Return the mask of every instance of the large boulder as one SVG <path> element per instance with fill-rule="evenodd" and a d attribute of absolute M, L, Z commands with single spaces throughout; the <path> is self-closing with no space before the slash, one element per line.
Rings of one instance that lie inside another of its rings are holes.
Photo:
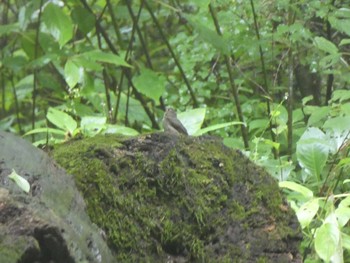
<path fill-rule="evenodd" d="M 84 200 L 75 186 L 72 176 L 66 174 L 64 170 L 60 168 L 43 152 L 24 140 L 9 133 L 0 132 L 0 262 L 7 263 L 45 263 L 49 262 L 58 263 L 91 262 L 115 262 L 113 255 L 101 236 L 102 230 L 92 223 L 86 213 Z M 32 187 L 28 195 L 18 185 L 9 179 L 8 175 L 12 173 L 12 170 L 27 180 Z"/>
<path fill-rule="evenodd" d="M 53 152 L 53 157 L 74 176 L 77 185 L 84 197 L 91 220 L 104 230 L 119 262 L 302 262 L 298 250 L 301 239 L 301 232 L 296 216 L 284 199 L 276 182 L 268 173 L 254 164 L 239 151 L 227 148 L 217 139 L 210 137 L 201 137 L 175 136 L 163 133 L 158 133 L 129 139 L 111 135 L 71 141 L 56 148 Z"/>

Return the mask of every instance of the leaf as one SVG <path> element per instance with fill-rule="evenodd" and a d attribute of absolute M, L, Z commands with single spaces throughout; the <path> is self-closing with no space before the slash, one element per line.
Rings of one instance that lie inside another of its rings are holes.
<path fill-rule="evenodd" d="M 199 136 L 209 132 L 212 131 L 220 129 L 234 125 L 243 125 L 245 126 L 246 124 L 242 122 L 236 121 L 232 122 L 230 122 L 217 124 L 209 126 L 205 128 L 199 130 L 192 135 L 197 136 Z"/>
<path fill-rule="evenodd" d="M 74 88 L 77 83 L 81 80 L 83 76 L 83 72 L 84 72 L 82 67 L 80 67 L 71 60 L 70 59 L 66 62 L 64 70 L 65 78 L 65 79 L 67 83 L 71 89 Z"/>
<path fill-rule="evenodd" d="M 65 135 L 65 132 L 62 130 L 50 128 L 36 128 L 38 129 L 34 129 L 29 131 L 22 136 L 27 136 L 32 134 L 41 133 L 47 133 L 52 134 Z"/>
<path fill-rule="evenodd" d="M 340 19 L 330 16 L 328 19 L 328 20 L 332 26 L 333 27 L 343 33 L 348 34 L 346 35 L 350 36 L 350 19 Z"/>
<path fill-rule="evenodd" d="M 105 126 L 107 119 L 106 117 L 86 116 L 84 117 L 82 117 L 81 124 L 80 123 L 81 130 L 84 135 L 91 136 L 91 137 L 99 133 L 104 129 L 105 129 L 106 125 Z"/>
<path fill-rule="evenodd" d="M 17 32 L 20 30 L 19 23 L 12 23 L 14 24 L 0 25 L 0 37 L 3 37 L 1 36 L 5 35 L 12 33 Z"/>
<path fill-rule="evenodd" d="M 139 134 L 139 132 L 131 128 L 119 125 L 107 125 L 107 127 L 104 133 L 107 134 L 119 134 L 127 136 L 135 136 Z"/>
<path fill-rule="evenodd" d="M 301 194 L 305 197 L 309 199 L 313 197 L 313 192 L 307 188 L 301 185 L 294 182 L 288 181 L 282 181 L 284 182 L 279 182 L 279 187 L 284 188 L 286 188 L 292 190 Z"/>
<path fill-rule="evenodd" d="M 340 46 L 346 45 L 350 44 L 350 39 L 342 39 L 339 45 Z"/>
<path fill-rule="evenodd" d="M 67 131 L 71 134 L 74 134 L 74 130 L 77 128 L 77 124 L 75 120 L 68 114 L 59 110 L 55 109 L 50 107 L 46 116 L 49 121 L 59 128 L 60 128 L 65 131 Z"/>
<path fill-rule="evenodd" d="M 318 198 L 314 198 L 310 200 L 302 205 L 296 212 L 297 217 L 302 227 L 303 228 L 304 228 L 310 225 L 311 222 L 315 216 L 319 208 Z"/>
<path fill-rule="evenodd" d="M 297 157 L 298 161 L 301 166 L 307 174 L 311 175 L 317 179 L 317 181 L 320 181 L 320 176 L 323 169 L 326 163 L 331 146 L 327 142 L 327 138 L 323 132 L 317 128 L 308 128 L 297 143 Z"/>
<path fill-rule="evenodd" d="M 331 216 L 335 218 L 333 220 L 326 220 L 326 222 L 320 227 L 316 230 L 315 235 L 315 249 L 317 253 L 320 258 L 327 262 L 329 262 L 332 256 L 337 252 L 337 248 L 339 244 L 340 240 L 340 233 L 341 235 L 335 216 L 333 213 L 327 217 L 327 219 Z"/>
<path fill-rule="evenodd" d="M 201 22 L 199 18 L 195 19 L 193 19 L 188 16 L 186 16 L 186 18 L 196 31 L 201 39 L 210 44 L 216 49 L 224 54 L 228 55 L 230 53 L 230 49 L 226 39 L 225 39 L 215 31 L 209 28 L 203 23 Z"/>
<path fill-rule="evenodd" d="M 8 177 L 16 183 L 24 192 L 29 193 L 30 189 L 30 185 L 28 181 L 24 178 L 17 174 L 13 168 L 12 171 L 12 172 Z"/>
<path fill-rule="evenodd" d="M 341 233 L 342 245 L 345 249 L 350 250 L 350 236 L 344 233 Z"/>
<path fill-rule="evenodd" d="M 339 116 L 329 119 L 324 123 L 323 128 L 328 129 L 339 132 L 344 132 L 345 130 L 346 134 L 350 129 L 350 116 Z"/>
<path fill-rule="evenodd" d="M 92 50 L 94 51 L 89 51 L 81 54 L 78 56 L 82 56 L 87 59 L 90 60 L 107 63 L 113 64 L 117 66 L 121 66 L 130 67 L 132 66 L 127 63 L 126 63 L 124 59 L 119 56 L 112 53 L 104 52 L 100 50 Z"/>
<path fill-rule="evenodd" d="M 72 20 L 77 24 L 80 31 L 85 34 L 89 33 L 94 27 L 95 25 L 95 17 L 87 9 L 82 7 L 83 6 L 75 6 L 71 14 Z"/>
<path fill-rule="evenodd" d="M 166 83 L 166 79 L 162 74 L 158 73 L 146 68 L 141 68 L 141 74 L 133 78 L 134 83 L 136 88 L 139 92 L 152 99 L 158 104 L 160 96 L 162 95 L 165 90 Z"/>
<path fill-rule="evenodd" d="M 244 147 L 244 143 L 243 143 L 241 138 L 224 138 L 223 140 L 223 144 L 228 147 L 235 149 L 243 149 Z"/>
<path fill-rule="evenodd" d="M 205 118 L 206 110 L 205 108 L 199 108 L 180 113 L 178 114 L 178 118 L 186 128 L 189 135 L 190 134 L 191 135 L 196 133 L 201 127 Z"/>
<path fill-rule="evenodd" d="M 207 10 L 210 3 L 210 0 L 193 0 L 192 2 L 196 5 L 201 9 Z"/>
<path fill-rule="evenodd" d="M 317 48 L 319 48 L 319 49 L 329 53 L 333 55 L 338 54 L 338 49 L 333 43 L 326 39 L 322 37 L 315 37 L 314 41 Z"/>
<path fill-rule="evenodd" d="M 49 3 L 44 9 L 42 18 L 47 28 L 50 33 L 59 43 L 61 47 L 65 44 L 72 38 L 73 34 L 73 26 L 70 17 L 67 15 L 65 13 L 60 7 L 52 3 Z"/>
<path fill-rule="evenodd" d="M 328 115 L 330 111 L 330 107 L 328 106 L 325 106 L 321 107 L 316 107 L 312 108 L 314 109 L 308 121 L 308 126 L 313 126 L 319 122 L 320 121 L 325 119 Z"/>
<path fill-rule="evenodd" d="M 331 101 L 334 102 L 338 101 L 338 99 L 340 103 L 350 99 L 350 90 L 335 90 L 332 94 L 332 96 Z"/>
<path fill-rule="evenodd" d="M 343 207 L 338 207 L 335 211 L 339 224 L 342 227 L 346 225 L 350 218 L 350 208 L 342 206 Z"/>
<path fill-rule="evenodd" d="M 256 129 L 263 130 L 264 130 L 268 127 L 269 123 L 268 119 L 257 119 L 250 121 L 248 125 L 249 127 L 249 131 L 252 131 Z"/>

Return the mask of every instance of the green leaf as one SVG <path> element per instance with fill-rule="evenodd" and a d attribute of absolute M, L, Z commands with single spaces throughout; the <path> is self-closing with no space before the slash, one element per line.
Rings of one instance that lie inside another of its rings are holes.
<path fill-rule="evenodd" d="M 230 122 L 218 124 L 212 125 L 205 128 L 199 130 L 192 135 L 197 136 L 199 136 L 209 132 L 212 131 L 224 128 L 229 126 L 236 125 L 243 125 L 245 126 L 246 124 L 242 122 L 236 121 L 232 122 Z"/>
<path fill-rule="evenodd" d="M 326 222 L 320 227 L 316 230 L 315 235 L 315 249 L 317 253 L 320 258 L 327 262 L 329 262 L 332 256 L 334 256 L 337 251 L 337 248 L 339 244 L 340 240 L 340 233 L 341 235 L 335 216 L 333 213 L 326 218 L 333 217 L 333 220 L 326 220 Z"/>
<path fill-rule="evenodd" d="M 346 132 L 350 130 L 350 116 L 338 116 L 327 120 L 324 124 L 323 128 L 332 130 L 340 132 L 346 131 Z"/>
<path fill-rule="evenodd" d="M 59 129 L 49 128 L 36 128 L 38 129 L 34 129 L 29 131 L 22 136 L 27 136 L 32 134 L 43 133 L 56 134 L 65 136 L 63 135 L 65 135 L 65 131 Z"/>
<path fill-rule="evenodd" d="M 186 16 L 186 18 L 196 31 L 201 39 L 213 46 L 216 49 L 224 54 L 228 55 L 230 53 L 230 49 L 227 41 L 220 35 L 215 31 L 209 28 L 197 18 L 194 19 L 189 16 Z"/>
<path fill-rule="evenodd" d="M 319 122 L 327 118 L 327 117 L 329 113 L 331 108 L 328 106 L 318 107 L 314 106 L 316 107 L 312 107 L 313 111 L 311 114 L 310 118 L 308 120 L 308 126 L 315 126 Z"/>
<path fill-rule="evenodd" d="M 94 27 L 95 25 L 95 17 L 87 9 L 82 7 L 83 6 L 75 6 L 71 14 L 72 20 L 77 24 L 80 31 L 85 34 L 89 33 Z"/>
<path fill-rule="evenodd" d="M 73 135 L 74 134 L 74 130 L 77 128 L 77 124 L 75 120 L 68 114 L 59 110 L 55 109 L 50 107 L 46 116 L 49 121 L 59 128 L 65 131 L 67 131 L 71 134 Z"/>
<path fill-rule="evenodd" d="M 139 132 L 131 128 L 119 125 L 107 125 L 107 127 L 104 133 L 107 134 L 119 134 L 127 136 L 134 136 L 139 135 Z"/>
<path fill-rule="evenodd" d="M 162 74 L 158 73 L 155 72 L 146 68 L 141 68 L 141 74 L 133 78 L 134 83 L 136 88 L 139 92 L 152 99 L 153 99 L 156 104 L 158 104 L 160 96 L 162 95 L 165 90 L 166 83 L 166 79 Z"/>
<path fill-rule="evenodd" d="M 346 234 L 342 233 L 341 232 L 342 245 L 345 249 L 350 250 L 350 236 Z"/>
<path fill-rule="evenodd" d="M 319 181 L 321 180 L 320 174 L 323 169 L 326 163 L 331 146 L 327 143 L 328 139 L 322 131 L 317 128 L 308 128 L 297 143 L 297 158 L 300 165 L 304 170 L 307 174 L 311 175 Z"/>
<path fill-rule="evenodd" d="M 292 190 L 301 194 L 306 198 L 309 199 L 313 197 L 313 192 L 307 188 L 301 185 L 294 182 L 288 181 L 281 181 L 283 182 L 279 182 L 279 187 L 284 188 L 286 188 Z"/>
<path fill-rule="evenodd" d="M 248 125 L 249 127 L 249 131 L 252 131 L 256 129 L 263 130 L 264 130 L 268 127 L 269 123 L 269 120 L 267 119 L 256 119 L 251 121 L 250 121 Z"/>
<path fill-rule="evenodd" d="M 70 17 L 67 15 L 65 13 L 60 7 L 52 3 L 49 3 L 45 8 L 43 12 L 43 21 L 51 35 L 58 41 L 61 47 L 65 44 L 72 38 L 73 34 L 73 26 Z"/>
<path fill-rule="evenodd" d="M 74 88 L 77 83 L 82 79 L 83 75 L 83 68 L 78 66 L 78 65 L 71 60 L 67 60 L 66 64 L 64 69 L 65 79 L 67 83 L 71 89 Z"/>
<path fill-rule="evenodd" d="M 332 66 L 336 64 L 340 61 L 341 57 L 341 55 L 337 53 L 338 54 L 331 54 L 326 56 L 322 58 L 319 62 L 320 67 L 324 69 L 327 69 Z"/>
<path fill-rule="evenodd" d="M 210 0 L 193 0 L 192 2 L 196 5 L 201 9 L 207 10 L 210 3 Z"/>
<path fill-rule="evenodd" d="M 332 93 L 332 97 L 331 101 L 334 102 L 338 101 L 338 99 L 340 103 L 346 101 L 350 99 L 350 90 L 336 90 Z"/>
<path fill-rule="evenodd" d="M 223 144 L 228 147 L 235 149 L 243 149 L 244 147 L 244 143 L 243 143 L 241 138 L 224 138 L 223 140 Z"/>
<path fill-rule="evenodd" d="M 296 212 L 297 217 L 300 223 L 302 228 L 304 228 L 310 225 L 311 222 L 315 216 L 319 208 L 318 198 L 314 198 L 310 200 L 302 205 Z"/>
<path fill-rule="evenodd" d="M 0 25 L 0 36 L 1 38 L 4 34 L 5 35 L 12 33 L 17 32 L 20 30 L 19 23 L 14 23 L 12 24 Z"/>
<path fill-rule="evenodd" d="M 89 60 L 107 63 L 113 64 L 117 66 L 120 66 L 131 67 L 124 59 L 119 56 L 112 53 L 105 52 L 98 50 L 92 50 L 94 51 L 89 51 L 81 54 L 78 56 L 82 56 L 85 58 Z"/>
<path fill-rule="evenodd" d="M 179 113 L 177 117 L 182 123 L 185 127 L 190 135 L 195 134 L 201 127 L 205 118 L 206 110 L 205 108 L 197 108 L 199 109 L 194 109 L 181 113 Z"/>
<path fill-rule="evenodd" d="M 319 49 L 334 55 L 337 54 L 338 54 L 338 49 L 333 43 L 326 39 L 322 37 L 315 37 L 314 41 L 317 48 L 319 48 Z"/>
<path fill-rule="evenodd" d="M 91 137 L 94 136 L 99 133 L 104 129 L 106 128 L 106 123 L 107 119 L 106 117 L 88 116 L 84 116 L 86 117 L 82 117 L 80 127 L 81 127 L 81 131 L 84 135 L 91 136 Z"/>
<path fill-rule="evenodd" d="M 345 226 L 348 222 L 350 218 L 350 208 L 348 207 L 340 206 L 342 207 L 338 207 L 335 211 L 335 213 L 337 217 L 340 227 L 341 227 Z"/>
<path fill-rule="evenodd" d="M 30 189 L 30 185 L 28 181 L 24 178 L 17 174 L 13 168 L 12 171 L 12 172 L 8 177 L 16 183 L 24 192 L 29 193 Z"/>
<path fill-rule="evenodd" d="M 333 27 L 343 33 L 348 34 L 346 35 L 350 36 L 350 19 L 340 19 L 332 17 L 329 17 L 328 20 L 332 26 Z"/>
<path fill-rule="evenodd" d="M 339 45 L 340 46 L 346 45 L 350 44 L 350 39 L 342 39 Z"/>

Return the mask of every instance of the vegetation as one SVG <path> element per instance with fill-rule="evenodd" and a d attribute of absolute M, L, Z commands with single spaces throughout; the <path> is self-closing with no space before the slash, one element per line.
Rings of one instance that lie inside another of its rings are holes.
<path fill-rule="evenodd" d="M 337 262 L 350 262 L 350 240 L 348 223 L 350 215 L 349 181 L 347 171 L 349 167 L 350 99 L 349 80 L 350 9 L 346 0 L 319 1 L 267 0 L 260 1 L 220 0 L 153 1 L 149 0 L 131 1 L 96 1 L 76 0 L 47 2 L 42 0 L 19 1 L 5 0 L 0 3 L 0 128 L 27 136 L 38 145 L 60 142 L 79 135 L 86 136 L 108 133 L 118 133 L 129 135 L 159 131 L 162 115 L 166 106 L 172 106 L 182 112 L 179 116 L 191 135 L 198 135 L 209 132 L 222 138 L 227 146 L 240 149 L 255 162 L 263 166 L 280 181 L 280 186 L 284 188 L 303 228 L 304 238 L 302 250 L 306 262 L 328 261 Z"/>

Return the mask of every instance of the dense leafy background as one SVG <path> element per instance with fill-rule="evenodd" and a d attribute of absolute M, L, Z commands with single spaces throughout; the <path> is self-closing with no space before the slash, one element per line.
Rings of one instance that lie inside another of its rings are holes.
<path fill-rule="evenodd" d="M 242 1 L 236 0 L 150 1 L 89 1 L 85 0 L 51 1 L 36 0 L 26 1 L 3 0 L 0 4 L 0 128 L 26 136 L 37 145 L 58 143 L 75 136 L 92 136 L 99 133 L 117 133 L 127 135 L 157 131 L 161 129 L 161 120 L 165 106 L 171 106 L 183 113 L 178 116 L 193 136 L 208 133 L 220 136 L 227 146 L 241 149 L 254 161 L 263 166 L 279 180 L 297 214 L 304 231 L 304 240 L 301 250 L 307 262 L 329 261 L 336 262 L 350 262 L 350 241 L 348 221 L 350 217 L 348 137 L 350 130 L 349 52 L 350 38 L 350 1 L 282 0 Z"/>

